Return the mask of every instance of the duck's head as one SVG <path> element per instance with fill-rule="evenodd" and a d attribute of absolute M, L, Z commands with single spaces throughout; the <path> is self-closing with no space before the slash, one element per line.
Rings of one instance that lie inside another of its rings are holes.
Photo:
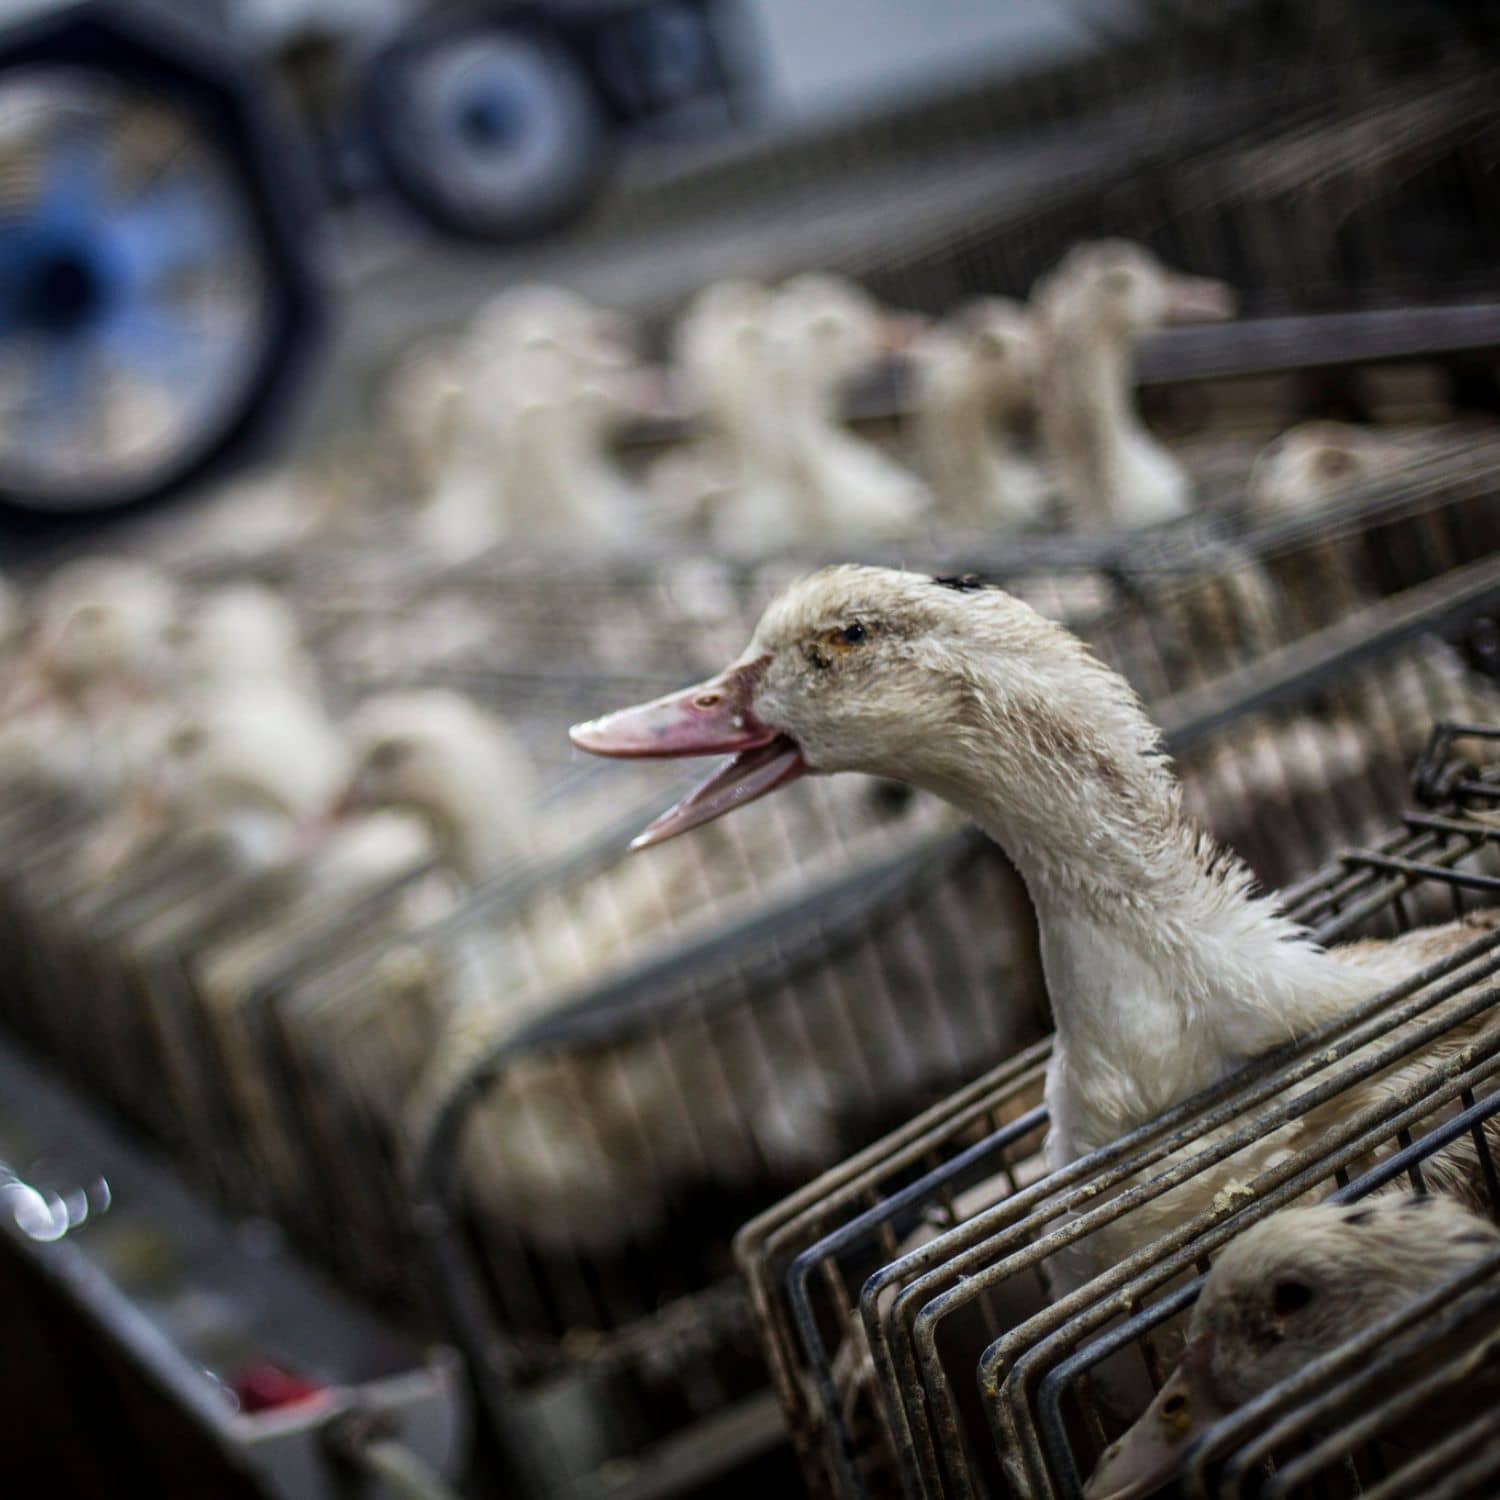
<path fill-rule="evenodd" d="M 976 782 L 1020 817 L 1047 806 L 1065 778 L 1097 772 L 1122 792 L 1154 762 L 1157 736 L 1131 690 L 1075 637 L 1019 600 L 966 578 L 942 578 L 873 567 L 843 566 L 823 570 L 793 585 L 766 610 L 745 652 L 719 676 L 678 693 L 572 728 L 574 745 L 602 756 L 653 758 L 733 754 L 734 760 L 642 834 L 638 846 L 657 842 L 721 815 L 805 774 L 858 771 L 923 787 L 972 810 Z"/>
<path fill-rule="evenodd" d="M 1235 293 L 1223 282 L 1173 272 L 1145 247 L 1123 240 L 1105 240 L 1078 246 L 1068 253 L 1040 286 L 1034 300 L 1044 319 L 1054 327 L 1064 324 L 1087 326 L 1107 335 L 1125 338 L 1171 323 L 1220 320 L 1233 316 L 1236 309 Z"/>
<path fill-rule="evenodd" d="M 148 778 L 144 802 L 178 828 L 210 827 L 242 813 L 273 814 L 291 828 L 317 818 L 343 777 L 346 761 L 342 741 L 313 703 L 282 689 L 260 688 L 212 697 L 181 712 L 167 731 Z"/>
<path fill-rule="evenodd" d="M 1023 305 L 1008 298 L 988 297 L 979 299 L 962 308 L 954 320 L 954 331 L 968 357 L 976 386 L 990 400 L 1003 404 L 1030 396 L 1036 373 L 1037 351 L 1033 325 Z"/>
<path fill-rule="evenodd" d="M 465 865 L 489 866 L 521 841 L 534 792 L 529 766 L 502 723 L 463 694 L 435 689 L 377 696 L 362 703 L 350 720 L 351 771 L 333 806 L 339 817 L 362 816 L 386 810 L 408 813 L 426 823 L 450 858 Z"/>
<path fill-rule="evenodd" d="M 876 367 L 887 355 L 903 352 L 922 331 L 920 320 L 884 310 L 858 284 L 846 278 L 823 273 L 808 273 L 788 279 L 778 290 L 768 314 L 767 333 L 779 370 L 819 389 L 834 389 Z"/>
<path fill-rule="evenodd" d="M 1086 1488 L 1086 1500 L 1137 1500 L 1155 1493 L 1175 1475 L 1190 1444 L 1213 1423 L 1331 1351 L 1362 1328 L 1398 1311 L 1415 1297 L 1500 1250 L 1500 1231 L 1448 1198 L 1405 1196 L 1286 1210 L 1261 1222 L 1232 1242 L 1216 1260 L 1193 1311 L 1184 1358 L 1145 1414 L 1104 1456 Z"/>
<path fill-rule="evenodd" d="M 301 641 L 299 624 L 291 607 L 271 589 L 252 583 L 236 583 L 213 591 L 199 598 L 170 632 L 180 670 L 193 683 L 202 685 L 257 681 L 278 681 L 289 686 L 307 686 L 316 675 Z"/>
<path fill-rule="evenodd" d="M 1405 451 L 1384 435 L 1350 424 L 1328 421 L 1303 422 L 1273 440 L 1257 457 L 1247 482 L 1247 493 L 1252 509 L 1263 516 L 1294 512 L 1328 502 L 1358 484 L 1400 465 Z"/>
<path fill-rule="evenodd" d="M 159 667 L 176 610 L 175 591 L 169 579 L 152 566 L 126 558 L 91 558 L 68 564 L 53 575 L 38 598 L 32 648 L 42 674 L 64 691 L 85 690 L 110 682 L 124 685 L 152 676 Z"/>

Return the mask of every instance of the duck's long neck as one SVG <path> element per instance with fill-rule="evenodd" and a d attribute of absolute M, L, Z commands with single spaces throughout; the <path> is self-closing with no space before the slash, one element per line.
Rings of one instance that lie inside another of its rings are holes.
<path fill-rule="evenodd" d="M 415 809 L 430 829 L 440 862 L 466 883 L 476 884 L 496 872 L 525 848 L 526 834 L 521 819 L 506 797 L 496 795 L 497 787 L 504 787 L 505 781 L 453 770 L 442 798 L 433 798 Z"/>
<path fill-rule="evenodd" d="M 1003 779 L 968 778 L 941 788 L 1006 850 L 1027 884 L 1039 922 L 1043 961 L 1057 1029 L 1058 1058 L 1049 1087 L 1056 1156 L 1064 1160 L 1103 1143 L 1217 1079 L 1241 1060 L 1308 1030 L 1369 991 L 1369 982 L 1312 943 L 1268 898 L 1254 896 L 1246 868 L 1199 833 L 1181 810 L 1179 789 L 1168 766 L 1138 758 L 1095 759 L 1086 753 L 1058 763 L 1052 786 L 1024 800 L 1008 794 Z"/>
<path fill-rule="evenodd" d="M 1086 446 L 1091 467 L 1104 474 L 1119 466 L 1137 444 L 1148 439 L 1138 419 L 1133 398 L 1131 341 L 1096 328 L 1074 327 L 1060 331 L 1055 358 L 1055 398 L 1066 407 L 1070 439 Z"/>

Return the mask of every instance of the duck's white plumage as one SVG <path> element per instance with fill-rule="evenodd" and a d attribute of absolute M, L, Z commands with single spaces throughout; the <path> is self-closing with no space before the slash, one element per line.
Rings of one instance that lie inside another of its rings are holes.
<path fill-rule="evenodd" d="M 1040 430 L 1052 473 L 1074 518 L 1081 523 L 1148 526 L 1186 515 L 1192 504 L 1191 482 L 1185 468 L 1149 432 L 1137 414 L 1133 385 L 1133 347 L 1138 336 L 1172 319 L 1227 316 L 1233 305 L 1228 290 L 1219 284 L 1173 274 L 1141 246 L 1114 239 L 1076 247 L 1034 288 L 1030 302 L 1043 349 L 1039 396 Z"/>
<path fill-rule="evenodd" d="M 477 882 L 531 847 L 531 822 L 536 790 L 535 774 L 528 759 L 501 720 L 464 695 L 440 688 L 378 695 L 358 706 L 348 725 L 352 767 L 341 798 L 343 812 L 363 814 L 381 810 L 405 812 L 427 825 L 441 861 L 465 882 Z"/>
<path fill-rule="evenodd" d="M 971 527 L 1022 527 L 1041 520 L 1050 487 L 1034 460 L 1019 444 L 1015 429 L 1032 418 L 1035 408 L 1038 353 L 1034 331 L 1024 307 L 1007 299 L 990 297 L 973 302 L 924 336 L 913 350 L 916 440 L 935 497 L 946 518 Z"/>

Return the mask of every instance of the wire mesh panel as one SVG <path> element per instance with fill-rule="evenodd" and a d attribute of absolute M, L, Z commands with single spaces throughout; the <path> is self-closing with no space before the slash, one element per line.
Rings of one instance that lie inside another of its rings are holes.
<path fill-rule="evenodd" d="M 1387 1163 L 1364 1187 L 1401 1176 L 1423 1186 L 1422 1157 L 1447 1152 L 1437 1181 L 1467 1183 L 1475 1201 L 1490 1208 L 1495 1179 L 1476 1101 L 1495 1087 L 1495 925 L 1485 918 L 1452 930 L 1402 983 L 1107 1146 L 1049 1175 L 1041 1167 L 1043 1047 L 940 1106 L 745 1229 L 738 1244 L 766 1344 L 811 1477 L 842 1492 L 1073 1494 L 1142 1394 L 1162 1383 L 1174 1353 L 1174 1319 L 1192 1298 L 1183 1282 L 1242 1227 L 1303 1195 L 1340 1187 L 1375 1160 Z M 1434 807 L 1406 815 L 1401 831 L 1350 855 L 1288 894 L 1287 910 L 1328 942 L 1397 934 L 1483 906 L 1495 895 L 1494 775 L 1454 766 L 1449 732 L 1436 737 L 1420 780 Z M 1091 1243 L 1120 1245 L 1113 1270 L 1079 1280 L 1074 1265 Z M 1313 1113 L 1321 1129 L 1291 1142 L 1284 1127 Z"/>

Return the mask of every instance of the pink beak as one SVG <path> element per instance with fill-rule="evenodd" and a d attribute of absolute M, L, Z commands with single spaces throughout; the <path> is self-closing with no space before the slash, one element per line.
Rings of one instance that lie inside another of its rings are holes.
<path fill-rule="evenodd" d="M 571 728 L 570 739 L 580 749 L 606 757 L 662 759 L 727 754 L 734 758 L 650 825 L 632 843 L 633 850 L 648 847 L 714 819 L 759 798 L 807 773 L 796 742 L 757 720 L 750 703 L 768 658 L 734 665 L 718 677 L 648 703 L 631 707 Z"/>
<path fill-rule="evenodd" d="M 1221 321 L 1234 317 L 1238 307 L 1237 294 L 1227 283 L 1214 279 L 1179 276 L 1173 278 L 1168 293 L 1166 316 L 1170 323 Z"/>

